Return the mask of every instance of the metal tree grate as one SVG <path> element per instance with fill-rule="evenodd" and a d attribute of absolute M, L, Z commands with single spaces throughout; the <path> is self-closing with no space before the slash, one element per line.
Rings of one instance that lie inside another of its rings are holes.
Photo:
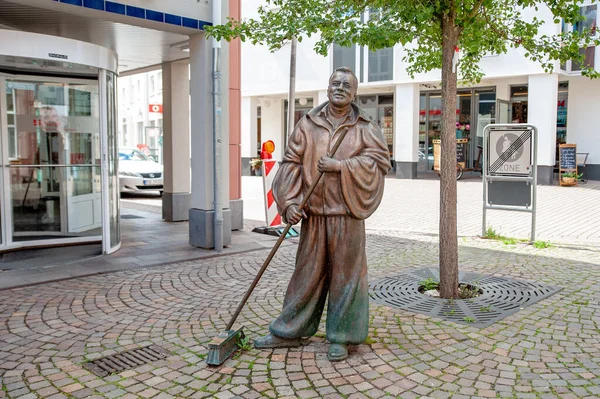
<path fill-rule="evenodd" d="M 166 350 L 156 345 L 126 351 L 84 363 L 83 367 L 87 369 L 96 375 L 102 377 L 112 374 L 119 373 L 123 371 L 141 366 L 165 358 L 170 355 Z"/>
<path fill-rule="evenodd" d="M 479 327 L 486 327 L 526 307 L 536 303 L 560 291 L 562 288 L 495 276 L 482 276 L 475 273 L 459 271 L 459 282 L 476 286 L 483 292 L 476 298 L 448 300 L 426 296 L 418 291 L 422 281 L 429 278 L 439 281 L 439 270 L 435 268 L 425 268 L 404 273 L 396 276 L 383 278 L 370 284 L 370 296 L 375 302 L 416 313 L 431 316 L 458 323 Z"/>

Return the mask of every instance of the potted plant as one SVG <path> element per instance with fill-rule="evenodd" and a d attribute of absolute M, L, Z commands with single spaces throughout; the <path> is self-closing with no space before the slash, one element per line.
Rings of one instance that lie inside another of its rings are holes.
<path fill-rule="evenodd" d="M 261 158 L 252 158 L 249 162 L 251 168 L 254 173 L 254 175 L 259 176 L 261 175 L 261 169 L 263 162 Z"/>
<path fill-rule="evenodd" d="M 563 184 L 569 185 L 573 185 L 582 178 L 583 174 L 578 174 L 575 172 L 566 172 L 561 174 L 561 176 Z"/>

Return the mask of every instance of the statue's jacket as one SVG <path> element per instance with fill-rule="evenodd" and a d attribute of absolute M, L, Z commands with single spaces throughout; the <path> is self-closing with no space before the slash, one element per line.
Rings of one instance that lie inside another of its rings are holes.
<path fill-rule="evenodd" d="M 382 198 L 384 184 L 383 180 L 390 167 L 389 151 L 379 126 L 353 102 L 352 109 L 345 120 L 335 130 L 327 117 L 327 101 L 312 110 L 298 122 L 291 135 L 279 170 L 273 184 L 273 191 L 279 213 L 285 218 L 285 212 L 291 204 L 299 205 L 311 184 L 319 175 L 317 164 L 321 157 L 328 155 L 343 130 L 348 130 L 334 157 L 341 161 L 341 173 L 326 173 L 317 186 L 308 201 L 306 211 L 307 215 L 324 216 L 350 216 L 357 219 L 365 219 L 375 211 Z"/>

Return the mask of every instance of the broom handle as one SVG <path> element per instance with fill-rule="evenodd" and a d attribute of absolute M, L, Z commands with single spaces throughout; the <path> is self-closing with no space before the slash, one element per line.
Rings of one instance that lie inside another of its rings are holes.
<path fill-rule="evenodd" d="M 285 238 L 292 225 L 289 221 L 271 251 L 268 256 L 254 279 L 254 280 L 241 301 L 226 328 L 226 330 L 231 330 L 232 327 L 240 313 L 262 276 L 277 251 Z M 324 173 L 320 171 L 318 176 L 311 185 L 308 190 L 308 191 L 299 206 L 299 212 L 303 209 Z M 333 157 L 341 144 L 348 130 L 349 129 L 344 129 L 341 134 L 330 153 L 328 157 Z M 339 130 L 339 127 L 334 134 Z"/>

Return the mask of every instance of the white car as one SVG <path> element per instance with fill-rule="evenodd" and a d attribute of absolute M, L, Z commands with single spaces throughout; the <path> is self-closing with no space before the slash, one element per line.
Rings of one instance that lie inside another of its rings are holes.
<path fill-rule="evenodd" d="M 135 149 L 119 149 L 119 178 L 120 192 L 134 192 L 159 191 L 162 195 L 163 187 L 163 166 L 153 160 L 139 150 Z"/>

